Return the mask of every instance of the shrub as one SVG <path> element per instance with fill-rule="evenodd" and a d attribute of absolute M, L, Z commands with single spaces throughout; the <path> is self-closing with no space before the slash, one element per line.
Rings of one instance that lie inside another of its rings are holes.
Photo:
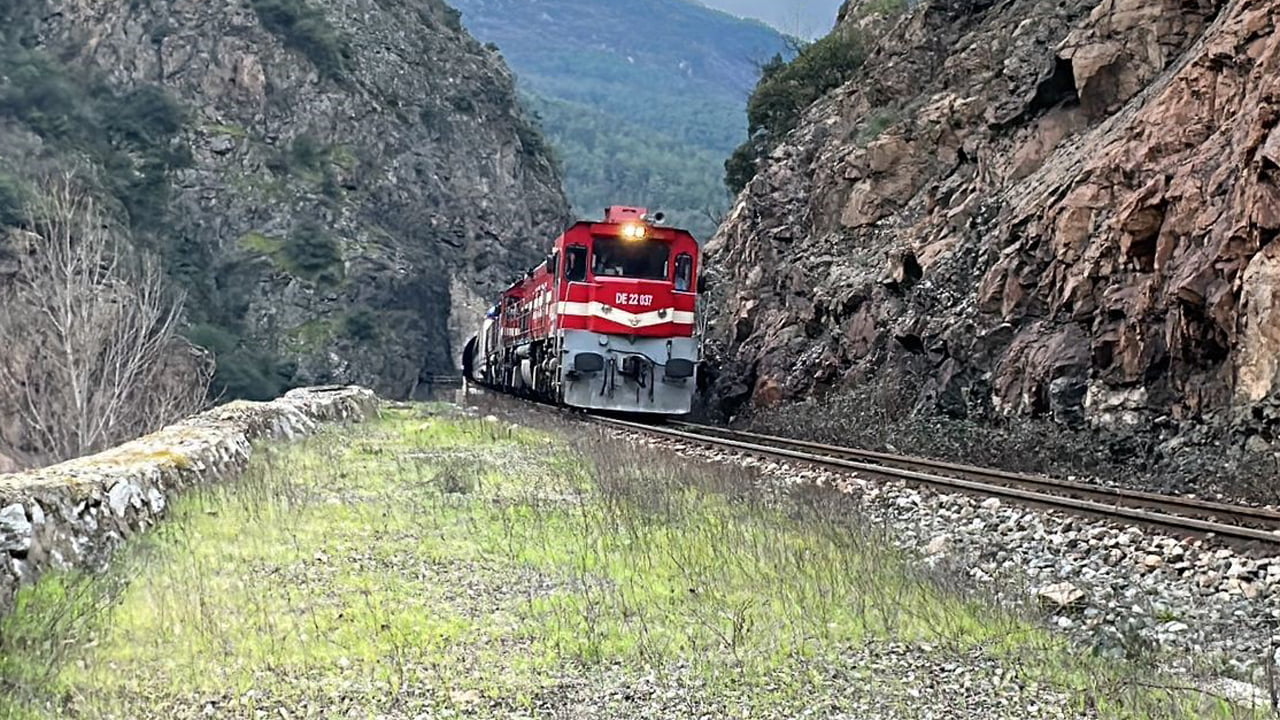
<path fill-rule="evenodd" d="M 218 359 L 211 394 L 216 397 L 264 401 L 274 399 L 293 386 L 291 365 L 260 351 L 241 348 Z"/>
<path fill-rule="evenodd" d="M 525 156 L 531 158 L 545 157 L 551 159 L 554 154 L 541 130 L 530 122 L 523 120 L 518 120 L 516 124 L 517 136 Z"/>
<path fill-rule="evenodd" d="M 872 0 L 862 7 L 862 14 L 865 16 L 877 15 L 890 17 L 899 15 L 905 12 L 909 9 L 909 4 L 908 0 Z"/>
<path fill-rule="evenodd" d="M 348 314 L 344 321 L 344 331 L 352 339 L 364 342 L 376 340 L 378 336 L 377 314 L 368 308 L 361 307 Z"/>
<path fill-rule="evenodd" d="M 0 86 L 0 113 L 18 119 L 44 138 L 61 138 L 72 134 L 85 123 L 83 104 L 85 89 L 76 86 L 57 63 L 41 52 L 15 47 L 0 53 L 0 76 L 7 77 L 8 83 Z"/>
<path fill-rule="evenodd" d="M 445 26 L 455 32 L 462 32 L 463 28 L 462 17 L 462 13 L 458 10 L 448 5 L 442 4 L 440 6 L 445 16 Z"/>
<path fill-rule="evenodd" d="M 145 85 L 121 97 L 113 97 L 105 103 L 106 128 L 119 140 L 141 147 L 161 146 L 166 144 L 181 131 L 187 120 L 185 108 L 163 89 L 153 85 Z"/>
<path fill-rule="evenodd" d="M 313 172 L 321 169 L 328 159 L 328 150 L 314 135 L 303 133 L 294 138 L 290 145 L 288 156 L 289 167 L 293 169 Z"/>
<path fill-rule="evenodd" d="M 233 332 L 222 327 L 210 324 L 196 324 L 188 328 L 186 334 L 187 339 L 193 344 L 201 347 L 217 355 L 222 355 L 232 352 L 239 345 L 239 339 Z"/>
<path fill-rule="evenodd" d="M 833 33 L 803 48 L 794 60 L 788 63 L 777 55 L 762 68 L 762 77 L 748 102 L 748 127 L 750 139 L 737 149 L 726 166 L 725 184 L 734 192 L 739 192 L 756 172 L 756 162 L 771 150 L 783 137 L 797 126 L 805 110 L 829 91 L 847 82 L 861 66 L 866 56 L 866 39 L 857 30 L 841 30 Z"/>
<path fill-rule="evenodd" d="M 302 0 L 251 0 L 252 6 L 265 28 L 281 39 L 286 46 L 300 52 L 312 62 L 324 77 L 336 80 L 344 76 L 351 53 L 346 42 L 329 23 L 321 11 L 307 6 Z"/>
<path fill-rule="evenodd" d="M 326 233 L 319 223 L 313 220 L 305 220 L 298 225 L 288 238 L 283 248 L 283 258 L 289 271 L 298 276 L 314 280 L 324 280 L 331 281 L 336 279 L 335 267 L 339 266 L 342 261 L 341 250 L 336 240 Z"/>
<path fill-rule="evenodd" d="M 291 365 L 261 350 L 248 347 L 234 331 L 215 324 L 197 324 L 188 329 L 186 335 L 189 341 L 210 351 L 215 357 L 215 373 L 210 388 L 211 397 L 226 399 L 269 400 L 277 397 L 292 386 L 293 369 Z"/>
<path fill-rule="evenodd" d="M 863 126 L 857 134 L 858 143 L 864 146 L 881 135 L 886 130 L 901 119 L 898 113 L 891 109 L 885 108 L 878 108 L 867 117 Z"/>
<path fill-rule="evenodd" d="M 144 85 L 121 95 L 105 84 L 78 74 L 44 53 L 12 45 L 0 48 L 0 76 L 8 80 L 0 84 L 0 114 L 16 120 L 38 135 L 56 151 L 81 153 L 103 168 L 102 184 L 123 206 L 133 227 L 156 227 L 165 216 L 169 202 L 168 172 L 192 164 L 190 148 L 178 140 L 188 115 L 184 107 L 160 86 Z"/>
<path fill-rule="evenodd" d="M 748 140 L 738 147 L 724 163 L 725 174 L 724 181 L 726 187 L 735 195 L 741 192 L 757 173 L 757 163 L 762 154 L 754 140 Z"/>
<path fill-rule="evenodd" d="M 26 219 L 26 209 L 28 198 L 27 188 L 16 177 L 0 172 L 0 227 L 21 225 Z"/>

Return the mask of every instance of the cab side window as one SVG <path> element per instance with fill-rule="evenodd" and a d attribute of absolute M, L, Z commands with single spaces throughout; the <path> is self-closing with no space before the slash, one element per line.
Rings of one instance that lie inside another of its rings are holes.
<path fill-rule="evenodd" d="M 690 292 L 692 287 L 693 263 L 692 256 L 686 253 L 682 253 L 676 257 L 675 276 L 675 290 L 679 292 Z"/>
<path fill-rule="evenodd" d="M 574 245 L 567 248 L 565 267 L 565 279 L 569 282 L 583 282 L 586 280 L 587 268 L 587 247 L 579 245 Z"/>

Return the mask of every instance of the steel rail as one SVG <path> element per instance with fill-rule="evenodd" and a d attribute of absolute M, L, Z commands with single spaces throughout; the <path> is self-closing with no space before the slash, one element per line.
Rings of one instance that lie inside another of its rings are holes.
<path fill-rule="evenodd" d="M 1162 530 L 1172 530 L 1200 536 L 1212 535 L 1225 540 L 1253 544 L 1280 545 L 1280 534 L 1256 528 L 1233 525 L 1182 515 L 1171 514 L 1020 488 L 1007 485 L 933 474 L 881 464 L 874 464 L 717 436 L 610 418 L 590 416 L 591 421 L 602 425 L 695 443 L 734 449 L 749 453 L 771 456 L 916 483 L 952 491 L 959 491 L 1006 499 L 1056 510 L 1093 515 L 1110 520 L 1121 519 Z"/>
<path fill-rule="evenodd" d="M 744 438 L 768 444 L 783 445 L 844 458 L 914 469 L 924 468 L 941 473 L 952 473 L 971 479 L 1037 487 L 1046 490 L 1073 493 L 1096 498 L 1105 498 L 1118 504 L 1164 510 L 1177 509 L 1177 514 L 1190 513 L 1205 519 L 1229 519 L 1234 523 L 1252 522 L 1270 529 L 1280 529 L 1280 512 L 1264 508 L 1229 504 L 1187 497 L 1168 495 L 1035 475 L 1024 474 L 932 459 L 844 447 L 783 437 L 676 421 L 668 424 L 695 432 L 724 434 L 734 438 Z"/>

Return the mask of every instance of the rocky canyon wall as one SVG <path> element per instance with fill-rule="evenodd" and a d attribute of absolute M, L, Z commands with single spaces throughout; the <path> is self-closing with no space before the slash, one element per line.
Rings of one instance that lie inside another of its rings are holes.
<path fill-rule="evenodd" d="M 1213 418 L 1233 419 L 1267 440 L 1280 377 L 1280 253 L 1273 243 L 1280 228 L 1280 3 L 1275 0 L 1065 0 L 929 0 L 903 12 L 880 34 L 858 76 L 809 108 L 801 125 L 765 159 L 709 248 L 709 261 L 721 276 L 713 339 L 722 364 L 714 392 L 729 413 L 853 385 L 894 384 L 904 389 L 917 410 L 961 417 L 1040 416 L 1067 423 L 1118 427 Z M 842 14 L 845 29 L 859 24 L 856 0 Z"/>
<path fill-rule="evenodd" d="M 34 0 L 0 4 L 0 181 L 27 182 L 52 167 L 74 166 L 119 205 L 114 216 L 138 244 L 164 257 L 176 286 L 185 291 L 194 340 L 219 354 L 221 381 L 239 394 L 269 398 L 283 386 L 358 382 L 393 398 L 410 395 L 426 375 L 452 372 L 476 304 L 536 262 L 570 217 L 549 148 L 518 105 L 511 75 L 496 50 L 482 46 L 464 31 L 455 10 L 437 0 Z M 45 74 L 45 82 L 32 91 L 31 74 Z"/>

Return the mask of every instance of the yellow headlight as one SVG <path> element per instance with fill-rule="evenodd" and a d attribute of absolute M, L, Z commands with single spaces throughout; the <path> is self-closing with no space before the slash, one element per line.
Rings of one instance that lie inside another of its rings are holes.
<path fill-rule="evenodd" d="M 622 237 L 630 239 L 639 239 L 644 238 L 647 232 L 645 226 L 637 224 L 630 224 L 622 226 Z"/>

